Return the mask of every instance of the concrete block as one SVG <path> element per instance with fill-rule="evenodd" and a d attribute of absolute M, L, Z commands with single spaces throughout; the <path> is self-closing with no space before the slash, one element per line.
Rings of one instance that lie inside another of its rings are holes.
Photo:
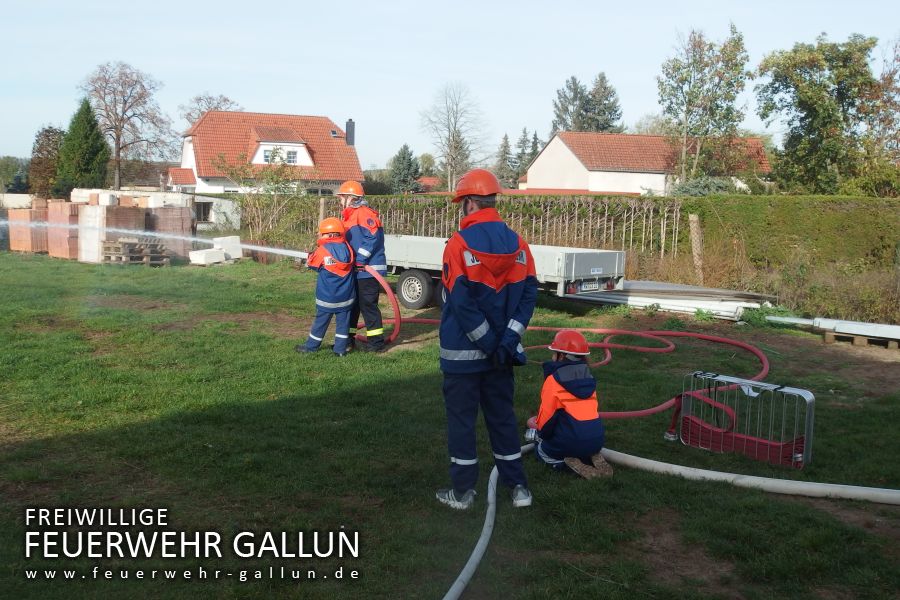
<path fill-rule="evenodd" d="M 202 265 L 208 265 L 218 263 L 225 262 L 226 258 L 225 252 L 222 249 L 207 249 L 192 251 L 189 254 L 191 264 Z"/>
<path fill-rule="evenodd" d="M 242 249 L 240 245 L 240 240 L 239 236 L 225 236 L 225 237 L 212 238 L 214 249 L 220 249 L 224 251 L 228 259 L 232 259 L 236 260 L 242 258 Z"/>

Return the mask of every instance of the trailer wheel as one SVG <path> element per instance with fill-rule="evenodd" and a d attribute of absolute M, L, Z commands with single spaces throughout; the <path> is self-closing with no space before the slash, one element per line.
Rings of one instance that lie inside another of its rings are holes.
<path fill-rule="evenodd" d="M 412 309 L 419 309 L 427 306 L 432 299 L 433 287 L 433 283 L 431 277 L 426 273 L 417 269 L 412 269 L 403 272 L 399 278 L 397 286 L 398 291 L 397 295 L 400 302 L 404 307 Z"/>

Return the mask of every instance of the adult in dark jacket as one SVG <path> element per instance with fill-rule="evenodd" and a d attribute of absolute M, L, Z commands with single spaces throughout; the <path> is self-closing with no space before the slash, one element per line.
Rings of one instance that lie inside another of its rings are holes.
<path fill-rule="evenodd" d="M 475 169 L 465 174 L 458 184 L 452 201 L 461 203 L 463 216 L 459 231 L 450 238 L 444 252 L 442 277 L 444 300 L 440 329 L 440 366 L 444 376 L 443 391 L 448 422 L 448 443 L 452 488 L 437 490 L 437 500 L 456 509 L 468 509 L 473 505 L 478 474 L 475 427 L 479 408 L 483 411 L 501 483 L 512 489 L 513 504 L 517 507 L 529 506 L 533 500 L 523 468 L 513 405 L 514 381 L 513 366 L 526 364 L 521 338 L 533 314 L 537 292 L 534 261 L 527 243 L 506 225 L 495 208 L 496 196 L 501 190 L 498 180 L 490 171 Z"/>

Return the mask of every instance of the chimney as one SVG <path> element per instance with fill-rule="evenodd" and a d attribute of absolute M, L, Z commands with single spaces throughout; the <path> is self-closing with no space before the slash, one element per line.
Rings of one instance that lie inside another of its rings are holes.
<path fill-rule="evenodd" d="M 355 124 L 352 118 L 347 120 L 345 130 L 345 138 L 346 144 L 350 146 L 354 146 L 355 140 Z"/>

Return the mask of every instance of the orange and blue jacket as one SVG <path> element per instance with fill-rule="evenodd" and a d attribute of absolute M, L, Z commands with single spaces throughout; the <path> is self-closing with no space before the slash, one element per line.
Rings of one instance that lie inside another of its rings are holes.
<path fill-rule="evenodd" d="M 521 338 L 533 314 L 537 295 L 537 283 L 534 260 L 527 244 L 507 226 L 494 208 L 480 209 L 461 220 L 460 229 L 449 240 L 444 250 L 442 279 L 444 302 L 440 326 L 440 367 L 444 373 L 472 373 L 492 370 L 497 365 L 497 355 L 512 359 L 512 364 L 523 365 L 526 360 Z"/>
<path fill-rule="evenodd" d="M 542 450 L 551 457 L 561 459 L 568 456 L 580 457 L 592 455 L 603 447 L 605 434 L 603 422 L 599 415 L 595 381 L 585 360 L 564 360 L 560 361 L 548 361 L 543 364 L 545 379 L 541 392 L 541 403 L 537 418 L 537 427 L 542 443 Z"/>
<path fill-rule="evenodd" d="M 369 266 L 383 276 L 386 275 L 387 269 L 383 229 L 379 214 L 362 200 L 357 204 L 345 209 L 342 213 L 342 217 L 346 238 L 355 253 L 357 267 Z M 360 279 L 374 277 L 364 270 L 360 270 L 356 276 Z"/>
<path fill-rule="evenodd" d="M 318 276 L 316 288 L 316 300 L 317 310 L 321 312 L 337 313 L 351 310 L 356 297 L 354 265 L 354 253 L 348 243 L 342 238 L 318 239 L 316 250 L 308 256 L 307 263 L 309 268 L 318 272 Z"/>

